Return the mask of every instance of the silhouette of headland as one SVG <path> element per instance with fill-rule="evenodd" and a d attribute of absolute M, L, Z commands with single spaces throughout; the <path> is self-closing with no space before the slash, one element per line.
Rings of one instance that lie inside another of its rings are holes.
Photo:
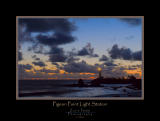
<path fill-rule="evenodd" d="M 101 76 L 93 80 L 88 84 L 85 84 L 83 80 L 81 79 L 79 79 L 77 84 L 73 84 L 67 85 L 65 86 L 78 87 L 103 87 L 102 83 L 103 84 L 131 84 L 131 86 L 128 86 L 128 88 L 141 89 L 141 79 L 136 79 L 136 77 L 132 76 L 128 76 L 127 78 L 121 77 L 123 78 L 105 78 Z"/>

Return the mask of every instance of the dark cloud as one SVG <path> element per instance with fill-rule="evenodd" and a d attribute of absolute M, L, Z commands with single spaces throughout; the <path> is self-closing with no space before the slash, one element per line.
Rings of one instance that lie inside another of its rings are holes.
<path fill-rule="evenodd" d="M 76 62 L 74 61 L 79 61 L 81 59 L 73 56 L 71 56 L 67 58 L 66 61 L 66 62 L 71 63 Z"/>
<path fill-rule="evenodd" d="M 58 18 L 60 19 L 56 18 L 20 18 L 19 20 L 19 24 L 25 26 L 26 26 L 26 31 L 29 32 L 49 32 L 49 31 L 53 32 L 57 31 L 58 32 L 68 33 L 74 31 L 76 28 L 74 24 L 71 22 L 67 20 L 69 19 Z"/>
<path fill-rule="evenodd" d="M 95 54 L 91 55 L 91 57 L 99 57 L 99 55 L 98 54 Z"/>
<path fill-rule="evenodd" d="M 103 75 L 108 78 L 108 77 L 112 77 L 110 78 L 115 77 L 115 78 L 126 77 L 127 75 L 127 73 L 123 70 L 127 69 L 123 67 L 112 66 L 108 66 L 104 68 L 103 71 Z"/>
<path fill-rule="evenodd" d="M 36 38 L 39 42 L 40 43 L 46 45 L 51 46 L 55 45 L 53 46 L 60 45 L 70 43 L 75 41 L 75 37 L 71 36 L 70 34 L 58 33 L 57 32 L 52 35 L 53 36 L 41 35 L 41 34 L 36 37 Z"/>
<path fill-rule="evenodd" d="M 86 48 L 84 48 L 78 52 L 79 57 L 80 56 L 84 56 L 89 55 L 89 53 Z"/>
<path fill-rule="evenodd" d="M 19 21 L 19 36 L 20 34 L 19 40 L 22 39 L 24 40 L 22 41 L 28 41 L 32 42 L 32 46 L 28 48 L 28 51 L 34 50 L 32 51 L 38 54 L 46 54 L 46 52 L 49 56 L 49 61 L 53 62 L 64 62 L 66 59 L 67 58 L 64 52 L 60 47 L 59 49 L 59 45 L 67 44 L 75 41 L 76 39 L 76 38 L 72 36 L 72 32 L 77 29 L 76 28 L 75 24 L 67 19 L 49 18 L 20 18 Z M 48 52 L 45 51 L 44 47 L 49 47 L 50 51 Z M 37 34 L 37 36 L 35 37 L 31 36 L 31 35 L 33 32 Z M 49 32 L 50 34 L 47 33 Z"/>
<path fill-rule="evenodd" d="M 142 51 L 136 51 L 138 52 L 134 52 L 132 55 L 134 60 L 142 60 Z"/>
<path fill-rule="evenodd" d="M 49 54 L 49 61 L 53 63 L 54 65 L 54 62 L 65 62 L 67 58 L 67 57 L 64 53 L 64 52 L 63 48 L 54 47 L 53 46 L 48 54 Z"/>
<path fill-rule="evenodd" d="M 40 61 L 36 62 L 32 62 L 34 65 L 42 67 L 46 66 L 44 62 Z"/>
<path fill-rule="evenodd" d="M 25 64 L 18 64 L 18 69 L 23 70 L 28 69 L 28 70 L 32 69 L 32 65 L 28 64 L 24 65 Z"/>
<path fill-rule="evenodd" d="M 104 65 L 109 66 L 117 66 L 117 64 L 114 64 L 114 63 L 110 61 L 111 62 L 105 62 Z"/>
<path fill-rule="evenodd" d="M 76 56 L 80 56 L 80 55 L 82 56 L 80 53 L 80 51 L 82 51 L 84 48 L 87 52 L 87 54 L 83 54 L 83 56 L 85 55 L 92 57 L 98 57 L 98 55 L 96 54 L 94 54 L 94 50 L 95 49 L 91 48 L 91 44 L 89 43 L 90 44 L 86 44 L 88 45 L 83 48 L 83 49 L 77 52 L 75 48 L 72 49 L 72 51 L 69 51 L 65 53 L 63 49 L 63 48 L 58 47 L 56 46 L 52 46 L 49 52 L 45 54 L 48 54 L 49 56 L 49 61 L 52 62 L 53 65 L 55 62 L 63 62 L 72 63 L 76 61 L 78 61 L 81 59 Z"/>
<path fill-rule="evenodd" d="M 119 48 L 117 44 L 113 45 L 113 46 L 111 50 L 109 50 L 109 53 L 112 59 L 117 59 L 132 60 L 141 60 L 141 53 L 143 52 L 139 51 L 137 52 L 133 52 L 128 48 L 126 48 L 122 47 L 124 48 Z"/>
<path fill-rule="evenodd" d="M 31 37 L 31 33 L 30 33 L 26 31 L 26 27 L 22 25 L 19 24 L 18 29 L 18 38 L 19 44 L 21 44 L 25 42 L 33 42 L 33 38 Z"/>
<path fill-rule="evenodd" d="M 66 57 L 66 58 L 65 62 L 70 63 L 77 61 L 79 61 L 81 59 L 77 57 L 77 53 L 75 48 L 74 47 L 71 51 L 67 51 L 65 55 Z"/>
<path fill-rule="evenodd" d="M 64 61 L 68 58 L 64 55 L 52 54 L 50 54 L 49 57 L 49 61 L 52 62 L 66 62 Z"/>
<path fill-rule="evenodd" d="M 65 53 L 63 49 L 63 48 L 56 47 L 52 47 L 48 54 L 49 54 L 49 61 L 52 62 L 53 65 L 55 62 L 68 62 L 69 63 L 74 62 L 80 60 L 80 58 L 76 57 L 77 55 L 76 51 L 75 53 L 74 51 L 76 50 L 72 49 L 73 50 Z"/>
<path fill-rule="evenodd" d="M 59 72 L 58 68 L 57 70 L 52 70 L 44 68 L 42 70 L 38 70 L 41 72 L 50 73 L 58 73 Z"/>
<path fill-rule="evenodd" d="M 19 61 L 23 60 L 22 53 L 23 52 L 18 51 L 18 61 Z"/>
<path fill-rule="evenodd" d="M 120 18 L 120 20 L 130 25 L 135 26 L 141 25 L 142 21 L 142 19 L 140 18 Z"/>
<path fill-rule="evenodd" d="M 56 45 L 69 43 L 74 41 L 75 39 L 71 34 L 72 31 L 76 30 L 76 26 L 71 22 L 67 19 L 59 19 L 53 18 L 55 19 L 37 18 L 20 18 L 19 21 L 19 40 L 37 42 L 37 40 L 42 44 L 52 46 L 54 44 Z M 33 37 L 31 37 L 31 33 L 34 32 L 35 32 L 39 34 L 36 38 L 37 39 L 33 39 Z M 50 36 L 46 34 L 44 34 L 48 32 L 51 32 L 52 34 L 52 36 Z"/>
<path fill-rule="evenodd" d="M 104 62 L 100 65 L 104 66 L 104 65 L 108 67 L 106 68 L 111 67 L 117 66 L 119 65 L 115 64 L 113 59 L 104 55 L 102 55 L 102 56 L 99 60 L 99 61 L 103 61 Z"/>
<path fill-rule="evenodd" d="M 97 72 L 96 67 L 88 64 L 84 61 L 80 62 L 75 63 L 77 62 L 69 63 L 66 65 L 64 65 L 63 69 L 67 72 L 72 72 L 77 73 L 84 72 L 88 72 L 93 73 Z"/>
<path fill-rule="evenodd" d="M 98 57 L 98 54 L 94 54 L 94 48 L 92 48 L 90 43 L 87 44 L 87 45 L 80 50 L 79 50 L 77 55 L 80 56 L 87 56 L 94 57 Z"/>
<path fill-rule="evenodd" d="M 101 61 L 108 61 L 109 59 L 106 55 L 102 55 L 102 57 L 98 60 Z"/>
<path fill-rule="evenodd" d="M 130 60 L 132 57 L 132 53 L 130 49 L 128 48 L 121 48 L 120 53 L 121 51 L 121 57 L 125 60 Z"/>
<path fill-rule="evenodd" d="M 39 58 L 35 55 L 33 55 L 32 58 L 38 61 L 41 59 Z"/>
<path fill-rule="evenodd" d="M 56 47 L 52 47 L 49 52 L 48 54 L 64 54 L 64 52 L 63 48 L 59 48 L 55 46 Z"/>
<path fill-rule="evenodd" d="M 129 69 L 127 70 L 134 70 L 138 68 L 136 67 L 131 66 L 127 68 Z"/>
<path fill-rule="evenodd" d="M 40 59 L 41 58 L 36 58 L 34 59 L 39 61 Z"/>
<path fill-rule="evenodd" d="M 56 62 L 52 62 L 52 64 L 57 66 L 58 68 L 59 66 L 60 65 Z"/>
<path fill-rule="evenodd" d="M 119 70 L 123 71 L 127 69 L 124 67 L 119 67 Z"/>
<path fill-rule="evenodd" d="M 130 49 L 128 48 L 119 48 L 117 44 L 115 44 L 115 46 L 114 44 L 112 48 L 109 52 L 110 56 L 114 59 L 118 59 L 121 58 L 127 60 L 131 59 L 132 55 L 132 53 Z"/>
<path fill-rule="evenodd" d="M 111 50 L 109 50 L 109 55 L 110 53 L 111 58 L 115 59 L 120 58 L 120 49 L 119 49 L 117 44 L 113 45 L 113 46 Z"/>

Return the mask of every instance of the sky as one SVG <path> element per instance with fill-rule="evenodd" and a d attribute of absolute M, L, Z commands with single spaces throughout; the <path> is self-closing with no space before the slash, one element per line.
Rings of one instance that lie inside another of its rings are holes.
<path fill-rule="evenodd" d="M 77 79 L 81 78 L 88 79 L 93 79 L 97 77 L 98 73 L 97 69 L 98 67 L 102 68 L 102 75 L 107 78 L 108 77 L 120 78 L 121 77 L 126 77 L 129 75 L 133 75 L 137 77 L 137 78 L 141 78 L 142 54 L 142 18 L 18 18 L 18 75 L 19 79 Z"/>

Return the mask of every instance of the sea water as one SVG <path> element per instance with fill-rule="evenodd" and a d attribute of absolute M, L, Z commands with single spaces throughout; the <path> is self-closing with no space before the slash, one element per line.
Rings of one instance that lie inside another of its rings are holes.
<path fill-rule="evenodd" d="M 128 86 L 131 84 L 100 84 L 104 87 L 75 87 L 67 86 L 65 85 L 73 84 L 77 84 L 78 81 L 76 80 L 20 80 L 18 81 L 19 87 L 19 94 L 28 94 L 27 97 L 79 97 L 83 98 L 88 97 L 140 97 L 141 95 L 141 90 L 128 88 Z M 84 80 L 84 83 L 90 83 L 90 80 Z M 38 94 L 36 95 L 31 95 L 33 94 Z M 26 98 L 26 95 L 22 95 L 25 96 Z"/>

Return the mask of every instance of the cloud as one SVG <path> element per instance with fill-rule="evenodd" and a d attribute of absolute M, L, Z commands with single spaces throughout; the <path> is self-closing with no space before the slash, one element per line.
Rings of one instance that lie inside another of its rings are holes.
<path fill-rule="evenodd" d="M 32 58 L 36 58 L 38 56 L 34 55 L 33 54 Z"/>
<path fill-rule="evenodd" d="M 23 52 L 18 51 L 18 61 L 19 61 L 23 60 L 22 53 Z"/>
<path fill-rule="evenodd" d="M 25 42 L 32 42 L 33 40 L 32 36 L 31 38 L 31 33 L 30 33 L 26 31 L 26 27 L 20 24 L 19 23 L 18 30 L 18 38 L 19 44 L 21 44 Z"/>
<path fill-rule="evenodd" d="M 88 72 L 93 73 L 97 72 L 96 67 L 88 64 L 84 61 L 80 61 L 82 62 L 79 62 L 75 63 L 77 62 L 69 63 L 66 65 L 64 65 L 63 69 L 67 72 L 71 72 L 75 73 L 80 72 Z"/>
<path fill-rule="evenodd" d="M 132 26 L 136 26 L 141 25 L 142 21 L 142 19 L 140 18 L 120 18 L 121 21 L 126 23 Z"/>
<path fill-rule="evenodd" d="M 52 62 L 52 64 L 56 66 L 57 68 L 61 66 L 56 62 Z"/>
<path fill-rule="evenodd" d="M 24 41 L 28 41 L 36 43 L 40 42 L 39 43 L 41 44 L 50 46 L 64 44 L 69 43 L 74 41 L 75 39 L 71 34 L 72 31 L 76 30 L 76 26 L 71 22 L 67 19 L 63 19 L 51 18 L 50 19 L 44 18 L 20 18 L 19 21 L 19 41 L 23 40 Z M 32 35 L 31 37 L 31 35 L 33 32 L 38 34 L 35 39 Z M 49 35 L 48 32 L 50 32 L 52 36 Z"/>
<path fill-rule="evenodd" d="M 55 62 L 65 62 L 69 63 L 74 62 L 80 60 L 80 58 L 76 57 L 77 55 L 77 53 L 73 51 L 75 51 L 73 48 L 72 51 L 69 51 L 65 53 L 63 49 L 64 48 L 60 48 L 55 46 L 56 47 L 52 47 L 50 51 L 48 52 L 50 53 L 46 53 L 49 55 L 49 61 L 52 62 L 53 65 Z"/>
<path fill-rule="evenodd" d="M 75 48 L 71 49 L 73 50 L 67 52 L 67 57 L 66 62 L 71 63 L 77 61 L 79 61 L 81 59 L 77 57 L 77 53 Z"/>
<path fill-rule="evenodd" d="M 115 64 L 112 62 L 105 62 L 104 65 L 109 66 L 117 66 L 117 64 Z"/>
<path fill-rule="evenodd" d="M 103 75 L 108 78 L 109 77 L 113 78 L 114 76 L 114 78 L 125 77 L 127 76 L 127 74 L 124 70 L 126 69 L 124 67 L 110 66 L 109 67 L 105 67 L 103 70 L 102 76 Z"/>
<path fill-rule="evenodd" d="M 105 67 L 104 66 L 106 67 L 107 65 L 107 69 L 109 67 L 119 66 L 116 64 L 115 64 L 113 59 L 108 57 L 104 55 L 102 55 L 102 56 L 99 60 L 99 61 L 103 61 L 103 64 L 102 62 L 101 67 Z"/>
<path fill-rule="evenodd" d="M 58 33 L 57 32 L 52 35 L 53 36 L 41 35 L 41 34 L 36 37 L 36 38 L 39 42 L 39 43 L 50 46 L 54 46 L 52 45 L 56 46 L 64 44 L 70 43 L 75 41 L 75 37 L 71 36 L 70 34 Z"/>
<path fill-rule="evenodd" d="M 33 43 L 32 46 L 28 47 L 28 51 L 33 51 L 35 53 L 40 54 L 44 54 L 45 52 L 44 45 L 43 45 L 39 43 Z"/>
<path fill-rule="evenodd" d="M 63 49 L 64 48 L 62 48 L 55 46 L 51 47 L 50 51 L 47 53 L 45 54 L 48 54 L 49 58 L 49 61 L 53 64 L 56 62 L 63 62 L 72 63 L 80 60 L 80 58 L 76 57 L 81 55 L 86 56 L 84 55 L 92 57 L 98 57 L 98 55 L 96 54 L 94 54 L 94 50 L 95 49 L 91 48 L 91 44 L 89 42 L 82 50 L 78 51 L 77 52 L 75 48 L 72 49 L 72 51 L 69 51 L 65 53 Z M 83 49 L 87 51 L 87 53 L 80 54 Z"/>
<path fill-rule="evenodd" d="M 138 52 L 134 52 L 132 55 L 134 60 L 142 60 L 142 51 L 136 51 Z"/>
<path fill-rule="evenodd" d="M 23 70 L 28 69 L 28 70 L 32 69 L 32 65 L 28 64 L 24 65 L 25 64 L 18 64 L 18 68 L 21 70 Z"/>
<path fill-rule="evenodd" d="M 109 59 L 107 56 L 103 55 L 102 56 L 99 60 L 100 61 L 108 61 Z"/>
<path fill-rule="evenodd" d="M 139 51 L 137 52 L 133 52 L 128 48 L 122 47 L 124 48 L 119 48 L 117 44 L 113 45 L 113 46 L 111 50 L 109 50 L 109 53 L 112 59 L 117 59 L 132 60 L 141 60 L 141 56 L 142 54 L 141 53 L 143 52 Z"/>
<path fill-rule="evenodd" d="M 28 52 L 29 51 L 33 50 L 35 53 L 42 54 L 48 54 L 49 56 L 49 61 L 53 62 L 64 62 L 66 59 L 67 58 L 64 52 L 60 47 L 59 49 L 59 45 L 67 44 L 75 41 L 76 39 L 76 38 L 72 36 L 72 32 L 76 30 L 77 28 L 74 23 L 68 20 L 68 19 L 49 18 L 20 18 L 19 21 L 19 32 L 20 38 L 19 36 L 19 41 L 23 39 L 23 41 L 32 42 L 32 46 L 28 48 Z M 43 49 L 46 47 L 48 47 L 50 51 L 48 52 L 47 52 Z M 36 33 L 36 34 L 33 38 L 32 33 Z"/>
<path fill-rule="evenodd" d="M 43 68 L 44 69 L 38 71 L 42 72 L 49 73 L 59 73 L 59 70 L 58 69 L 54 70 L 47 69 Z"/>
<path fill-rule="evenodd" d="M 67 58 L 66 61 L 66 62 L 71 63 L 76 62 L 74 61 L 79 61 L 81 59 L 73 56 L 71 56 Z"/>
<path fill-rule="evenodd" d="M 46 66 L 44 62 L 40 61 L 36 62 L 32 62 L 34 65 L 42 67 Z"/>
<path fill-rule="evenodd" d="M 26 76 L 30 76 L 30 74 L 25 71 L 27 70 L 31 70 L 33 68 L 32 65 L 28 64 L 24 65 L 25 64 L 18 64 L 18 78 L 21 79 L 25 78 Z"/>
<path fill-rule="evenodd" d="M 115 46 L 114 44 L 112 48 L 109 52 L 110 55 L 113 59 L 124 58 L 122 59 L 127 60 L 131 59 L 132 56 L 131 55 L 132 52 L 131 51 L 129 48 L 119 48 L 117 44 L 115 44 Z"/>
<path fill-rule="evenodd" d="M 52 47 L 49 52 L 48 54 L 64 54 L 64 52 L 63 48 L 59 48 L 56 46 L 54 47 Z"/>
<path fill-rule="evenodd" d="M 68 33 L 74 31 L 76 28 L 74 24 L 69 21 L 67 20 L 69 19 L 58 18 L 60 19 L 56 18 L 20 18 L 19 20 L 19 24 L 27 27 L 26 30 L 28 32 L 50 32 L 48 31 L 52 32 L 55 31 L 59 32 Z"/>
<path fill-rule="evenodd" d="M 49 61 L 52 62 L 66 62 L 64 61 L 68 58 L 66 56 L 62 54 L 63 55 L 54 54 L 50 54 L 49 57 Z"/>
<path fill-rule="evenodd" d="M 77 55 L 80 56 L 86 56 L 95 57 L 99 57 L 98 54 L 94 54 L 94 48 L 92 48 L 90 43 L 87 44 L 87 45 L 80 50 L 79 50 Z"/>
<path fill-rule="evenodd" d="M 64 53 L 64 52 L 63 48 L 54 47 L 53 46 L 48 54 L 49 54 L 49 61 L 53 63 L 56 62 L 65 62 L 67 58 L 67 57 Z"/>
<path fill-rule="evenodd" d="M 36 58 L 34 59 L 39 61 L 40 59 L 41 58 Z"/>
<path fill-rule="evenodd" d="M 136 67 L 130 66 L 129 65 L 128 70 L 134 70 L 138 68 Z"/>
<path fill-rule="evenodd" d="M 39 58 L 35 55 L 33 55 L 32 58 L 38 61 L 41 59 Z"/>

